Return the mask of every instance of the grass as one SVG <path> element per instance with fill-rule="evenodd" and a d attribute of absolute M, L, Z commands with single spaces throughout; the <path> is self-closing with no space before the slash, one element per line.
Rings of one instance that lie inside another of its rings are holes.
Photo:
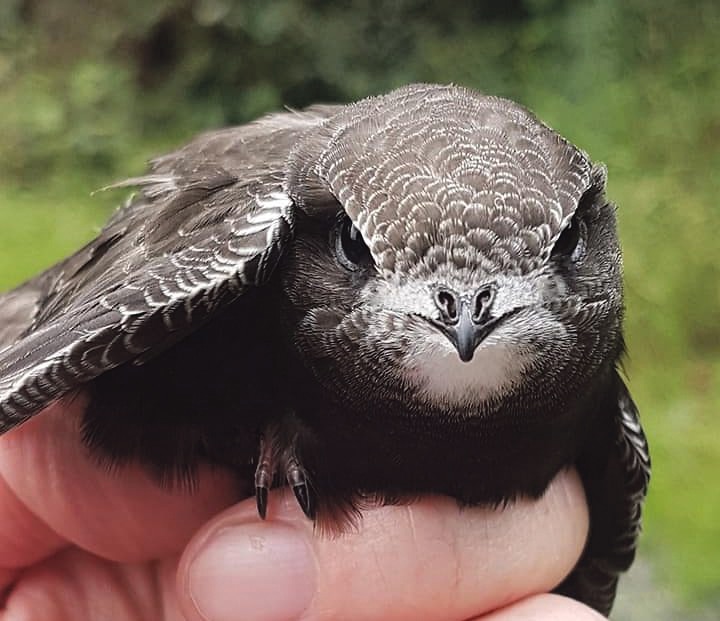
<path fill-rule="evenodd" d="M 80 194 L 78 189 L 60 185 L 60 187 L 47 188 L 41 191 L 4 187 L 0 188 L 0 285 L 4 290 L 47 267 L 55 260 L 69 253 L 93 237 L 109 212 L 106 199 L 91 197 L 89 192 Z"/>
<path fill-rule="evenodd" d="M 644 425 L 650 440 L 653 459 L 653 480 L 646 511 L 644 548 L 651 553 L 663 582 L 671 584 L 687 605 L 718 599 L 720 580 L 720 531 L 718 524 L 720 509 L 720 486 L 716 483 L 720 468 L 720 425 L 716 416 L 720 408 L 720 362 L 717 358 L 707 359 L 691 357 L 682 361 L 674 360 L 639 360 L 632 365 L 632 388 L 643 414 Z"/>

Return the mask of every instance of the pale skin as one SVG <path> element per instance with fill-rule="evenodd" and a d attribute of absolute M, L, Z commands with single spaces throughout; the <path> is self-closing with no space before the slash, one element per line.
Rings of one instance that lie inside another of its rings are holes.
<path fill-rule="evenodd" d="M 97 621 L 209 621 L 374 620 L 451 621 L 590 620 L 603 618 L 578 602 L 546 593 L 574 566 L 587 536 L 588 514 L 581 483 L 574 471 L 560 473 L 540 502 L 521 501 L 503 509 L 459 509 L 453 500 L 430 496 L 410 505 L 366 510 L 357 530 L 333 539 L 317 536 L 288 493 L 273 491 L 266 521 L 258 519 L 252 498 L 236 504 L 237 484 L 230 474 L 208 468 L 201 470 L 198 489 L 192 494 L 160 489 L 139 467 L 129 466 L 109 472 L 86 454 L 77 430 L 83 400 L 55 405 L 0 440 L 0 621 Z"/>

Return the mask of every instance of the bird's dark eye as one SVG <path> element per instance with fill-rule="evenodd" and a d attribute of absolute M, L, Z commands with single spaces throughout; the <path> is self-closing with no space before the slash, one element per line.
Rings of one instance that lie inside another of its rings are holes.
<path fill-rule="evenodd" d="M 367 265 L 372 261 L 370 252 L 360 232 L 349 217 L 344 217 L 337 225 L 335 237 L 335 249 L 337 258 L 341 265 L 347 269 L 352 270 L 356 270 L 363 265 Z"/>
<path fill-rule="evenodd" d="M 577 262 L 583 256 L 585 248 L 585 233 L 586 231 L 585 224 L 576 214 L 563 231 L 553 247 L 552 254 L 556 257 L 565 257 Z"/>

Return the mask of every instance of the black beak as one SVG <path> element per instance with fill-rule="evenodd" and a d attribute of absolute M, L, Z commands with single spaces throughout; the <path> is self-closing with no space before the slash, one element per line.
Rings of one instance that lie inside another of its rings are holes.
<path fill-rule="evenodd" d="M 500 321 L 496 319 L 479 324 L 473 322 L 470 312 L 461 312 L 458 322 L 455 325 L 451 326 L 433 322 L 450 341 L 456 348 L 461 361 L 466 362 L 472 360 L 475 350 L 479 345 L 494 329 Z"/>

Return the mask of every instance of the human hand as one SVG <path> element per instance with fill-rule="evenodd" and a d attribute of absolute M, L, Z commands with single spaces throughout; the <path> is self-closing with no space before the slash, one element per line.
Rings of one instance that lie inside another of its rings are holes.
<path fill-rule="evenodd" d="M 259 521 L 252 499 L 235 505 L 237 485 L 231 474 L 208 468 L 201 469 L 198 488 L 193 494 L 162 490 L 136 466 L 123 467 L 122 472 L 109 472 L 95 463 L 81 443 L 77 428 L 83 403 L 79 401 L 54 405 L 30 422 L 0 438 L 0 591 L 5 590 L 4 607 L 0 605 L 1 621 L 136 621 L 235 621 L 406 619 L 452 621 L 481 617 L 487 621 L 601 619 L 595 612 L 567 598 L 545 594 L 571 569 L 582 550 L 589 522 L 581 484 L 575 472 L 561 473 L 540 502 L 522 501 L 506 509 L 459 509 L 453 500 L 432 496 L 407 506 L 378 508 L 365 513 L 357 531 L 331 539 L 318 537 L 285 490 L 271 493 L 267 522 Z"/>

